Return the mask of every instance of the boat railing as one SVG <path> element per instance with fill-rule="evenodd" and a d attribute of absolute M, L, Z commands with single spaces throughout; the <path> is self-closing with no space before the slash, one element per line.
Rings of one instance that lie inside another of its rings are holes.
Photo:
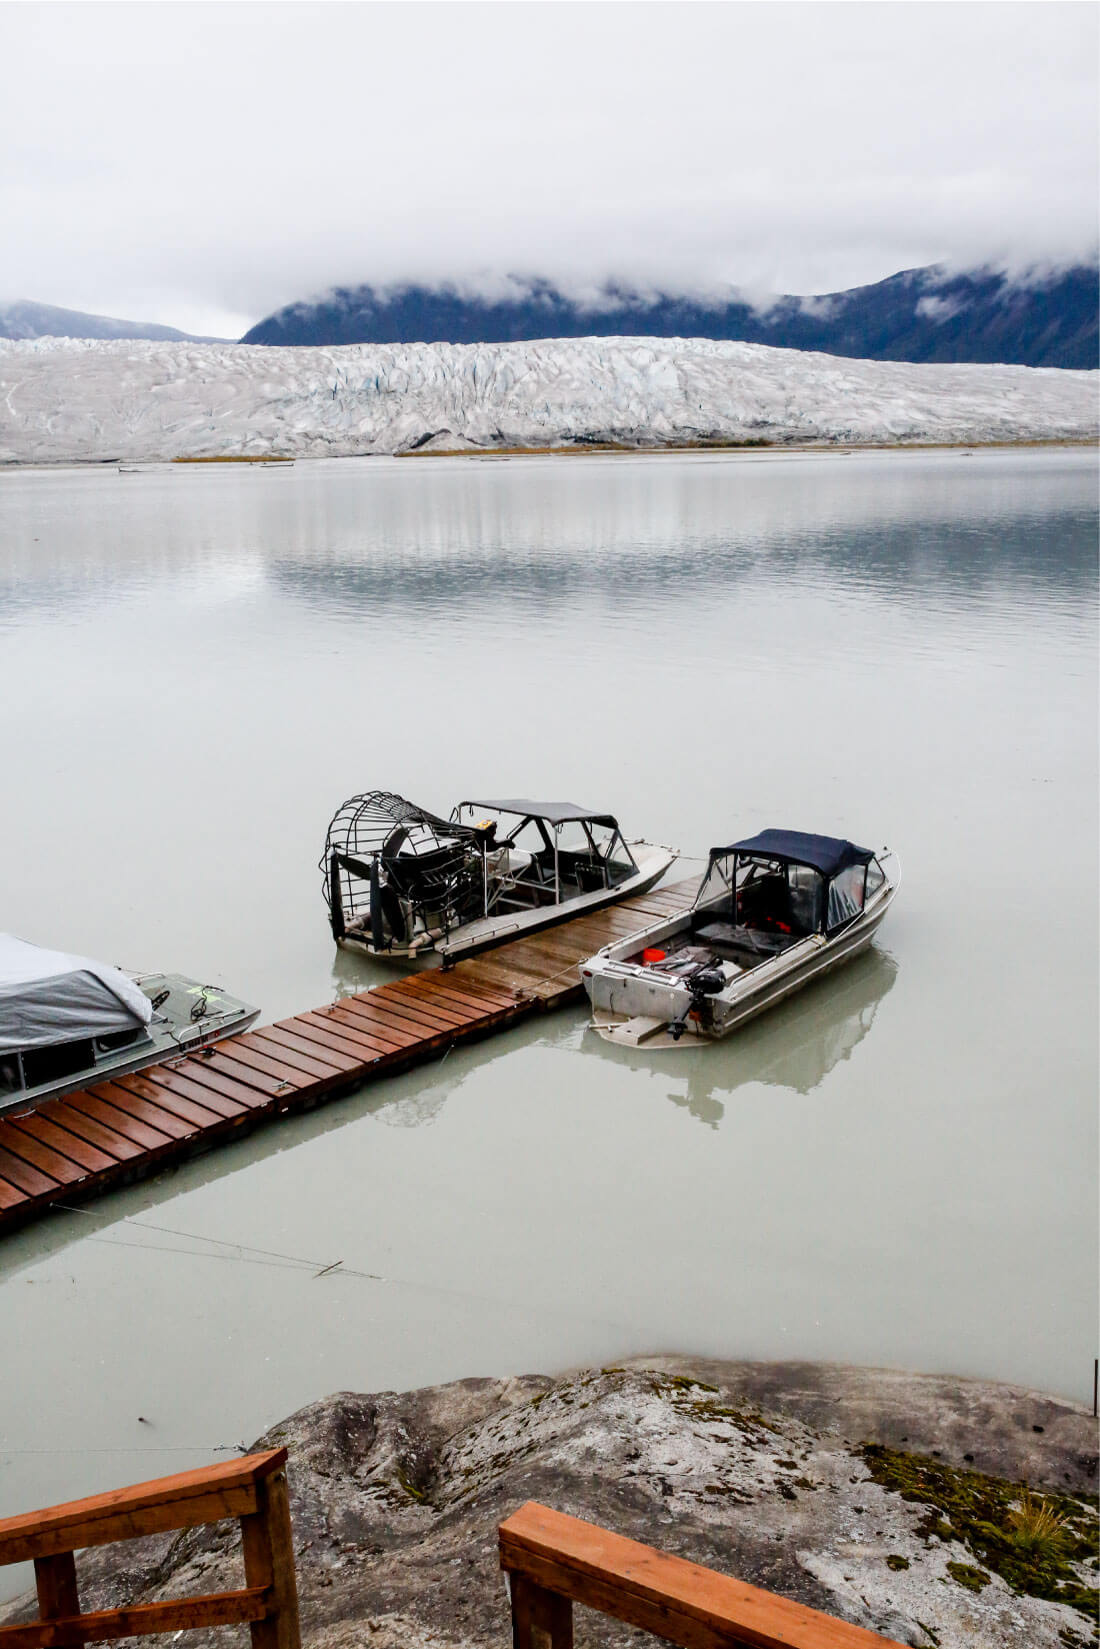
<path fill-rule="evenodd" d="M 901 1649 L 895 1641 L 742 1581 L 657 1550 L 530 1501 L 498 1527 L 500 1562 L 509 1580 L 514 1649 L 573 1649 L 572 1606 L 576 1603 L 650 1633 L 683 1649 L 730 1649 L 740 1645 L 766 1649 Z"/>
<path fill-rule="evenodd" d="M 248 1623 L 253 1649 L 300 1649 L 299 1617 L 285 1466 L 288 1452 L 281 1448 L 0 1520 L 0 1565 L 33 1561 L 39 1613 L 35 1622 L 0 1628 L 1 1649 L 66 1649 L 98 1641 Z M 81 1612 L 74 1553 L 85 1548 L 232 1519 L 240 1520 L 246 1587 L 238 1590 L 88 1612 Z"/>

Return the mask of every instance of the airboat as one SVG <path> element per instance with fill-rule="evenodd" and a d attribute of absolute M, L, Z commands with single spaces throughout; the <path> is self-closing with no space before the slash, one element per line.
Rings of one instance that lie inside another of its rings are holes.
<path fill-rule="evenodd" d="M 84 957 L 49 949 L 0 933 L 0 1113 L 33 1106 L 49 1098 L 135 1072 L 167 1058 L 194 1051 L 247 1028 L 260 1012 L 218 988 L 175 973 L 133 974 Z"/>
<path fill-rule="evenodd" d="M 593 1009 L 591 1025 L 605 1040 L 625 1046 L 672 1047 L 687 1039 L 720 1039 L 799 989 L 860 953 L 870 944 L 900 884 L 900 864 L 891 850 L 871 851 L 846 840 L 770 828 L 730 846 L 713 848 L 695 900 L 688 910 L 608 947 L 582 964 L 582 980 Z"/>
<path fill-rule="evenodd" d="M 536 931 L 650 889 L 676 859 L 675 851 L 640 840 L 626 841 L 615 818 L 571 803 L 519 799 L 462 801 L 446 819 L 392 793 L 376 791 L 351 797 L 340 807 L 329 827 L 321 864 L 331 929 L 336 942 L 351 951 L 398 959 L 436 952 L 446 964 L 512 937 Z"/>

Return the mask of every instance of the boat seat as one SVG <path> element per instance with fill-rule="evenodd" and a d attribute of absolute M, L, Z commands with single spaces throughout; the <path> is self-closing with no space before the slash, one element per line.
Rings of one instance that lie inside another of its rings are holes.
<path fill-rule="evenodd" d="M 583 860 L 577 862 L 574 868 L 575 879 L 582 893 L 588 893 L 602 891 L 606 888 L 607 884 L 606 874 L 602 866 Z"/>
<path fill-rule="evenodd" d="M 697 929 L 694 937 L 713 948 L 719 955 L 735 961 L 739 966 L 748 967 L 777 955 L 799 941 L 802 936 L 721 921 L 715 921 Z"/>
<path fill-rule="evenodd" d="M 722 921 L 714 921 L 696 929 L 696 936 L 703 941 L 713 944 L 725 944 L 732 945 L 744 943 L 744 928 L 739 930 L 733 923 Z"/>

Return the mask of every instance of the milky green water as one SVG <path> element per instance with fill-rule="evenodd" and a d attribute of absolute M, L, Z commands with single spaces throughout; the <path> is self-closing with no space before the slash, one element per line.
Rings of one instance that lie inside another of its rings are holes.
<path fill-rule="evenodd" d="M 563 1366 L 651 1350 L 844 1360 L 997 1377 L 1089 1400 L 1096 1338 L 1096 466 L 1091 453 L 1031 452 L 332 462 L 328 464 L 0 474 L 0 925 L 38 942 L 219 980 L 278 1019 L 384 976 L 333 952 L 315 867 L 330 814 L 354 790 L 392 787 L 437 810 L 477 793 L 568 795 L 690 855 L 770 824 L 838 834 L 901 852 L 904 884 L 873 952 L 719 1047 L 627 1054 L 584 1034 L 584 1013 L 569 1010 L 277 1126 L 153 1182 L 42 1222 L 0 1245 L 0 1513 L 196 1464 L 324 1393 Z"/>

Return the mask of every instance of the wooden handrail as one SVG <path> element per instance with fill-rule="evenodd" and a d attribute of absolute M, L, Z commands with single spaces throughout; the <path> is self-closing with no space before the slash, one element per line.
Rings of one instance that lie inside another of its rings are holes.
<path fill-rule="evenodd" d="M 278 1449 L 140 1484 L 0 1521 L 0 1566 L 27 1560 L 34 1561 L 39 1621 L 0 1629 L 0 1649 L 60 1649 L 108 1639 L 248 1622 L 254 1649 L 300 1649 L 297 1595 L 285 1468 L 288 1451 Z M 74 1554 L 75 1550 L 231 1518 L 240 1519 L 246 1587 L 236 1591 L 88 1613 L 80 1611 Z"/>
<path fill-rule="evenodd" d="M 499 1526 L 500 1563 L 510 1579 L 514 1649 L 573 1649 L 572 1604 L 578 1603 L 648 1631 L 684 1649 L 882 1649 L 895 1641 L 717 1572 L 661 1552 L 530 1501 Z"/>

